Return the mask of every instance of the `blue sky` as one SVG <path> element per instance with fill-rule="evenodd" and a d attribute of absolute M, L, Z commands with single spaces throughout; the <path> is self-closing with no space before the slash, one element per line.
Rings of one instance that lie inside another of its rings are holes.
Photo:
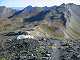
<path fill-rule="evenodd" d="M 40 7 L 44 6 L 48 6 L 59 5 L 63 3 L 74 3 L 80 5 L 80 0 L 0 0 L 0 6 L 15 7 L 25 7 L 29 5 L 36 6 L 42 6 Z"/>

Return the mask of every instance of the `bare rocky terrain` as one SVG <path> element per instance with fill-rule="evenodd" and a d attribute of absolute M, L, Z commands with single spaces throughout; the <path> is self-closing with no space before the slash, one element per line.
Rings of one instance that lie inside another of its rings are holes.
<path fill-rule="evenodd" d="M 73 41 L 75 40 L 71 40 L 67 39 L 69 40 L 65 40 L 51 39 L 46 38 L 44 39 L 45 38 L 39 39 L 35 40 L 37 39 L 25 39 L 17 40 L 16 37 L 12 37 L 12 39 L 9 38 L 4 41 L 5 40 L 1 41 L 3 43 L 0 43 L 1 44 L 0 47 L 0 59 L 9 60 L 80 60 L 80 41 L 79 40 Z"/>

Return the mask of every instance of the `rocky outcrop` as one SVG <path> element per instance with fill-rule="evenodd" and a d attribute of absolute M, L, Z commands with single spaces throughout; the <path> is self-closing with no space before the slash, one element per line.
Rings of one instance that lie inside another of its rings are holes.
<path fill-rule="evenodd" d="M 80 39 L 80 27 L 79 29 L 80 25 L 80 16 L 79 18 L 80 14 L 80 11 L 79 13 L 80 7 L 78 5 L 72 4 L 68 4 L 70 5 L 66 5 L 67 10 L 65 16 L 66 14 L 67 23 L 66 24 L 67 28 L 66 26 L 66 32 L 70 37 L 71 38 L 76 39 Z"/>

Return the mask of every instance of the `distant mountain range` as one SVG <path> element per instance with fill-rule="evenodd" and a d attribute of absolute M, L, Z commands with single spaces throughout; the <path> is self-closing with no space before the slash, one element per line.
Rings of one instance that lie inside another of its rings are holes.
<path fill-rule="evenodd" d="M 15 19 L 19 17 L 23 19 L 25 23 L 26 22 L 31 22 L 35 21 L 48 20 L 55 20 L 55 19 L 59 20 L 59 19 L 63 21 L 64 21 L 64 26 L 66 22 L 66 20 L 64 16 L 64 12 L 66 11 L 65 7 L 68 5 L 75 5 L 71 3 L 69 4 L 63 4 L 59 6 L 55 6 L 47 7 L 48 6 L 42 7 L 36 7 L 28 6 L 24 8 L 22 7 L 8 8 L 4 6 L 1 6 L 0 9 L 0 18 L 6 18 L 12 20 L 14 18 Z"/>
<path fill-rule="evenodd" d="M 68 25 L 69 27 L 69 22 L 71 24 L 71 28 L 73 26 L 74 27 L 75 26 L 77 28 L 76 26 L 78 24 L 76 23 L 76 25 L 75 24 L 74 26 L 75 22 L 74 24 L 72 23 L 77 21 L 75 20 L 78 20 L 77 23 L 78 21 L 79 23 L 79 19 L 80 18 L 76 16 L 78 15 L 79 17 L 79 14 L 80 13 L 78 13 L 80 9 L 79 10 L 80 6 L 78 5 L 76 5 L 72 3 L 68 3 L 70 4 L 63 4 L 59 6 L 55 6 L 47 7 L 48 6 L 42 7 L 36 7 L 28 6 L 24 8 L 20 7 L 22 8 L 18 7 L 14 8 L 8 8 L 4 6 L 0 6 L 0 21 L 1 25 L 0 28 L 1 28 L 3 29 L 1 31 L 10 29 L 12 32 L 13 28 L 15 30 L 23 28 L 27 29 L 37 26 L 41 25 L 39 26 L 43 27 L 42 26 L 47 24 L 47 27 L 49 24 L 49 27 L 46 28 L 49 28 L 50 31 L 53 31 L 51 27 L 54 26 L 57 26 L 57 28 L 55 27 L 53 28 L 56 29 L 58 32 L 58 28 L 61 28 L 62 28 L 62 24 L 66 29 Z M 57 25 L 55 25 L 54 21 L 55 23 L 56 21 L 59 22 L 55 24 Z M 5 28 L 2 28 L 3 26 Z M 59 27 L 60 24 L 61 26 Z M 79 24 L 78 25 L 80 26 Z M 44 31 L 44 28 L 43 29 Z"/>
<path fill-rule="evenodd" d="M 10 20 L 16 20 L 18 18 L 23 20 L 23 22 L 33 22 L 38 21 L 49 20 L 47 21 L 51 20 L 49 21 L 56 20 L 60 20 L 64 22 L 63 24 L 65 25 L 66 23 L 66 19 L 64 15 L 66 14 L 63 14 L 67 11 L 67 7 L 66 9 L 67 5 L 69 7 L 76 5 L 74 6 L 79 6 L 71 3 L 68 4 L 63 4 L 59 6 L 55 6 L 47 7 L 48 6 L 42 7 L 36 7 L 28 6 L 24 8 L 22 7 L 12 8 L 8 8 L 4 6 L 0 6 L 0 18 L 5 18 L 6 20 L 6 18 Z"/>
<path fill-rule="evenodd" d="M 2 18 L 13 19 L 14 17 L 14 19 L 19 17 L 23 19 L 25 21 L 23 22 L 27 21 L 26 22 L 30 21 L 28 22 L 35 21 L 46 20 L 44 19 L 48 20 L 52 20 L 59 19 L 57 20 L 62 19 L 60 20 L 64 21 L 64 26 L 66 22 L 66 20 L 64 14 L 64 13 L 67 9 L 65 7 L 70 5 L 71 6 L 76 5 L 71 3 L 69 4 L 63 4 L 59 6 L 54 6 L 50 7 L 44 6 L 46 7 L 36 7 L 28 6 L 24 8 L 23 7 L 9 8 L 4 7 L 6 6 L 1 6 L 0 9 L 0 18 Z"/>

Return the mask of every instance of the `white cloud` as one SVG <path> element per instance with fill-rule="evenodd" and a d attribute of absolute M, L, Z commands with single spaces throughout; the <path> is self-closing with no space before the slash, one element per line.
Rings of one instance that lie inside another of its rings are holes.
<path fill-rule="evenodd" d="M 4 3 L 0 5 L 4 5 L 10 7 L 25 7 L 29 5 L 36 6 L 48 6 L 59 5 L 63 3 L 72 3 L 79 4 L 80 6 L 80 0 L 4 0 Z"/>

